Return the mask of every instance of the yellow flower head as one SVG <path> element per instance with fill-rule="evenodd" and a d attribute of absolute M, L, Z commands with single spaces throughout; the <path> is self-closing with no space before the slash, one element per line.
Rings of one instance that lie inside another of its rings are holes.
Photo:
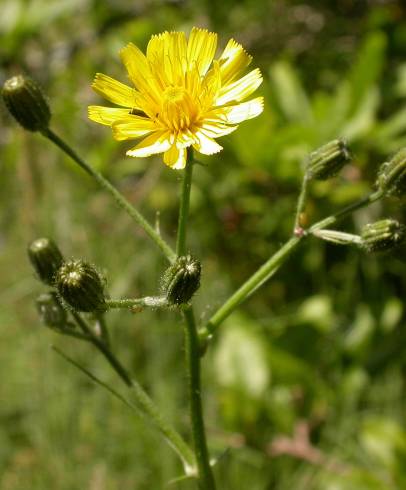
<path fill-rule="evenodd" d="M 258 116 L 263 111 L 263 98 L 259 97 L 242 102 L 255 91 L 262 82 L 262 76 L 258 68 L 241 77 L 242 73 L 250 63 L 252 59 L 237 42 L 231 39 L 219 58 L 214 60 L 217 44 L 217 34 L 198 28 L 193 28 L 188 40 L 183 32 L 166 32 L 152 37 L 148 44 L 146 57 L 132 42 L 122 49 L 120 55 L 135 88 L 131 88 L 101 73 L 97 73 L 92 87 L 97 93 L 122 108 L 89 106 L 89 119 L 111 127 L 115 140 L 126 140 L 146 136 L 138 145 L 127 151 L 127 155 L 141 158 L 162 152 L 165 164 L 176 169 L 184 168 L 186 161 L 186 149 L 191 146 L 202 154 L 211 155 L 223 149 L 214 139 L 232 133 L 242 121 Z"/>

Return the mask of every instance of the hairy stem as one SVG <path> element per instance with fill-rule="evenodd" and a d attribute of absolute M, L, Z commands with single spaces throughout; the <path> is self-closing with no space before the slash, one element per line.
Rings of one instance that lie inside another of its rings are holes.
<path fill-rule="evenodd" d="M 295 236 L 290 239 L 253 274 L 213 315 L 199 334 L 203 345 L 219 326 L 238 306 L 271 277 L 287 259 L 300 243 L 301 239 L 321 229 L 336 223 L 357 210 L 369 205 L 383 197 L 383 192 L 378 190 L 320 221 L 316 223 L 302 233 Z M 301 196 L 299 197 L 298 210 L 300 210 L 305 196 L 305 192 L 302 188 Z"/>
<path fill-rule="evenodd" d="M 50 129 L 43 130 L 42 134 L 56 145 L 74 161 L 86 172 L 97 181 L 97 183 L 113 197 L 116 202 L 138 225 L 142 227 L 148 236 L 153 240 L 170 262 L 174 261 L 175 254 L 171 247 L 166 243 L 155 229 L 147 221 L 137 209 L 105 178 L 88 164 L 63 140 Z"/>
<path fill-rule="evenodd" d="M 306 173 L 303 178 L 302 183 L 300 194 L 297 202 L 297 206 L 294 224 L 294 228 L 293 233 L 296 235 L 300 235 L 303 230 L 303 215 L 305 207 L 307 195 L 309 179 Z"/>
<path fill-rule="evenodd" d="M 121 308 L 134 308 L 141 307 L 139 308 L 150 307 L 156 308 L 161 307 L 169 307 L 166 297 L 162 296 L 150 296 L 152 297 L 134 298 L 112 299 L 105 300 L 106 305 L 108 309 Z"/>
<path fill-rule="evenodd" d="M 311 226 L 307 231 L 308 233 L 312 233 L 317 230 L 328 227 L 349 215 L 350 214 L 359 209 L 369 205 L 383 197 L 383 191 L 379 190 L 372 193 L 350 205 Z"/>
<path fill-rule="evenodd" d="M 188 371 L 188 382 L 190 401 L 190 414 L 196 460 L 198 469 L 199 485 L 202 490 L 215 490 L 216 486 L 210 465 L 209 454 L 207 446 L 204 422 L 201 396 L 200 353 L 200 346 L 192 308 L 184 310 L 185 326 L 185 341 L 186 363 Z"/>
<path fill-rule="evenodd" d="M 178 257 L 186 254 L 186 245 L 187 223 L 189 211 L 190 195 L 193 170 L 193 150 L 189 148 L 188 151 L 188 155 L 183 177 L 180 206 L 179 213 L 178 226 L 176 248 L 176 253 Z"/>
<path fill-rule="evenodd" d="M 296 248 L 301 241 L 301 237 L 295 236 L 288 241 L 255 272 L 215 313 L 210 319 L 204 328 L 200 331 L 200 338 L 203 341 L 213 334 L 217 328 L 239 305 L 274 274 L 278 269 L 287 259 Z"/>

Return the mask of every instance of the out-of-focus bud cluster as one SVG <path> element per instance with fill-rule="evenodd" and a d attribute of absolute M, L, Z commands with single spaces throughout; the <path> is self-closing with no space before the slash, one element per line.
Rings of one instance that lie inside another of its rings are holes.
<path fill-rule="evenodd" d="M 28 255 L 31 263 L 39 279 L 46 284 L 51 286 L 54 284 L 56 272 L 63 263 L 63 256 L 56 244 L 50 238 L 40 238 L 33 241 L 28 247 Z"/>
<path fill-rule="evenodd" d="M 53 240 L 46 238 L 40 238 L 31 242 L 28 247 L 28 256 L 39 280 L 45 284 L 54 287 L 54 290 L 42 294 L 37 298 L 36 305 L 41 320 L 44 325 L 55 330 L 64 331 L 71 327 L 68 321 L 68 313 L 70 309 L 79 312 L 91 312 L 95 313 L 105 310 L 104 280 L 93 266 L 81 260 L 75 260 L 65 261 L 61 252 Z"/>
<path fill-rule="evenodd" d="M 178 257 L 174 263 L 169 266 L 162 279 L 162 290 L 167 299 L 170 304 L 178 305 L 188 303 L 189 301 L 200 286 L 201 266 L 200 262 L 190 255 Z"/>
<path fill-rule="evenodd" d="M 30 131 L 41 131 L 46 129 L 50 123 L 51 114 L 49 106 L 41 89 L 37 83 L 30 78 L 23 75 L 18 75 L 7 80 L 4 84 L 2 90 L 2 98 L 9 112 L 22 127 Z"/>
<path fill-rule="evenodd" d="M 368 252 L 380 252 L 389 251 L 395 248 L 404 242 L 406 237 L 406 227 L 395 220 L 391 219 L 385 219 L 374 223 L 365 225 L 362 230 L 361 235 L 361 247 Z"/>
<path fill-rule="evenodd" d="M 318 180 L 326 180 L 337 175 L 344 165 L 351 160 L 351 156 L 345 141 L 341 139 L 335 139 L 314 151 L 309 155 L 307 165 L 307 174 L 308 178 Z"/>
<path fill-rule="evenodd" d="M 51 292 L 44 293 L 39 296 L 36 301 L 37 310 L 41 320 L 44 326 L 54 329 L 62 329 L 66 327 L 67 321 L 67 312 L 63 307 L 56 293 L 51 291 Z"/>
<path fill-rule="evenodd" d="M 387 195 L 400 197 L 406 193 L 406 148 L 402 148 L 387 162 L 383 163 L 379 171 L 376 186 Z"/>

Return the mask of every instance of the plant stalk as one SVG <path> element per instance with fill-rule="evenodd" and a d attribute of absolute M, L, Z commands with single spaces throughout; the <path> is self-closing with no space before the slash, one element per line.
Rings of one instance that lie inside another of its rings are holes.
<path fill-rule="evenodd" d="M 203 490 L 215 490 L 216 486 L 210 463 L 209 454 L 207 446 L 203 414 L 201 395 L 201 382 L 200 363 L 201 359 L 200 352 L 200 345 L 193 312 L 190 307 L 183 312 L 185 320 L 185 341 L 186 363 L 188 371 L 188 382 L 190 401 L 190 414 L 195 453 L 198 471 L 199 487 Z"/>
<path fill-rule="evenodd" d="M 294 236 L 289 240 L 254 273 L 215 313 L 209 320 L 205 327 L 199 333 L 200 338 L 203 342 L 209 338 L 223 321 L 246 299 L 257 289 L 272 276 L 287 259 L 296 248 L 300 242 L 302 237 L 298 236 Z"/>
<path fill-rule="evenodd" d="M 273 275 L 291 254 L 303 238 L 319 230 L 336 223 L 355 211 L 375 202 L 383 197 L 383 192 L 378 190 L 320 221 L 316 223 L 302 233 L 298 233 L 289 240 L 254 273 L 213 315 L 199 333 L 202 344 L 203 346 L 209 338 L 226 318 L 247 298 Z M 301 195 L 299 197 L 298 210 L 302 209 L 307 190 L 302 189 Z"/>
<path fill-rule="evenodd" d="M 150 307 L 156 308 L 159 307 L 167 307 L 168 303 L 166 297 L 162 296 L 150 296 L 152 297 L 134 298 L 112 299 L 106 299 L 105 302 L 108 309 L 121 308 L 134 308 L 141 307 L 139 308 Z"/>
<path fill-rule="evenodd" d="M 43 135 L 57 146 L 82 168 L 87 173 L 96 180 L 98 184 L 112 196 L 116 202 L 138 225 L 142 227 L 148 236 L 153 240 L 170 262 L 173 262 L 175 258 L 175 253 L 171 248 L 162 238 L 157 232 L 147 221 L 137 209 L 105 178 L 88 164 L 63 140 L 50 129 L 48 128 L 42 131 Z"/>
<path fill-rule="evenodd" d="M 178 257 L 186 254 L 186 243 L 187 225 L 189 210 L 191 186 L 193 171 L 193 149 L 188 148 L 188 152 L 186 165 L 184 171 L 182 186 L 181 197 L 179 212 L 178 226 L 176 248 L 176 253 Z"/>
<path fill-rule="evenodd" d="M 302 179 L 302 184 L 300 194 L 298 199 L 294 224 L 294 228 L 293 233 L 299 236 L 303 233 L 303 215 L 305 207 L 307 195 L 309 180 L 307 172 Z"/>
<path fill-rule="evenodd" d="M 142 411 L 164 436 L 171 447 L 175 450 L 182 460 L 187 474 L 193 474 L 196 466 L 195 457 L 192 451 L 180 435 L 162 416 L 159 410 L 152 400 L 142 387 L 136 380 L 132 379 L 120 362 L 108 346 L 92 332 L 92 330 L 84 319 L 77 312 L 71 312 L 79 326 L 86 335 L 90 337 L 89 340 L 104 356 L 111 366 L 128 388 L 132 391 L 139 406 L 141 407 Z"/>

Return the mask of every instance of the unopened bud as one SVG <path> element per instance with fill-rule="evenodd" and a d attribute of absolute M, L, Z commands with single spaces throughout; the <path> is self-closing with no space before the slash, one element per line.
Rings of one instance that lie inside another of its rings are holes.
<path fill-rule="evenodd" d="M 385 192 L 386 195 L 393 196 L 400 196 L 406 194 L 406 148 L 403 148 L 397 152 L 389 161 L 382 164 L 379 171 L 376 185 L 380 189 Z"/>
<path fill-rule="evenodd" d="M 368 252 L 381 252 L 393 249 L 402 243 L 406 237 L 406 227 L 395 220 L 391 219 L 385 219 L 374 223 L 365 225 L 362 230 L 361 237 L 361 247 L 365 249 Z"/>
<path fill-rule="evenodd" d="M 313 235 L 326 241 L 339 245 L 359 245 L 361 242 L 361 237 L 357 235 L 352 234 L 335 230 L 325 229 L 318 229 L 313 232 Z"/>
<path fill-rule="evenodd" d="M 50 292 L 48 293 L 44 293 L 39 296 L 36 301 L 36 306 L 42 323 L 47 327 L 55 329 L 62 329 L 66 327 L 67 318 L 67 314 L 65 310 L 62 306 L 55 292 Z"/>
<path fill-rule="evenodd" d="M 63 260 L 63 257 L 58 247 L 51 239 L 45 238 L 40 238 L 33 241 L 28 247 L 28 255 L 31 263 L 39 279 L 46 284 L 50 285 L 54 284 L 56 272 L 62 264 Z"/>
<path fill-rule="evenodd" d="M 174 263 L 167 269 L 163 277 L 162 284 L 163 293 L 164 293 L 169 303 L 178 305 L 186 303 L 190 300 L 199 287 L 200 285 L 201 266 L 200 262 L 189 255 L 178 257 Z"/>
<path fill-rule="evenodd" d="M 51 115 L 49 106 L 41 89 L 35 81 L 22 75 L 18 75 L 9 79 L 4 83 L 2 91 L 2 96 L 6 106 L 11 114 L 21 126 L 30 131 L 41 131 L 48 127 Z"/>
<path fill-rule="evenodd" d="M 323 180 L 336 176 L 343 166 L 350 161 L 351 157 L 350 153 L 344 140 L 340 139 L 336 139 L 324 145 L 311 153 L 308 160 L 307 169 L 308 176 L 310 179 Z"/>
<path fill-rule="evenodd" d="M 101 276 L 93 266 L 81 260 L 73 260 L 64 263 L 60 268 L 56 276 L 56 286 L 60 295 L 65 302 L 71 306 L 74 310 L 84 312 L 92 312 L 104 309 L 105 305 L 104 285 Z"/>

